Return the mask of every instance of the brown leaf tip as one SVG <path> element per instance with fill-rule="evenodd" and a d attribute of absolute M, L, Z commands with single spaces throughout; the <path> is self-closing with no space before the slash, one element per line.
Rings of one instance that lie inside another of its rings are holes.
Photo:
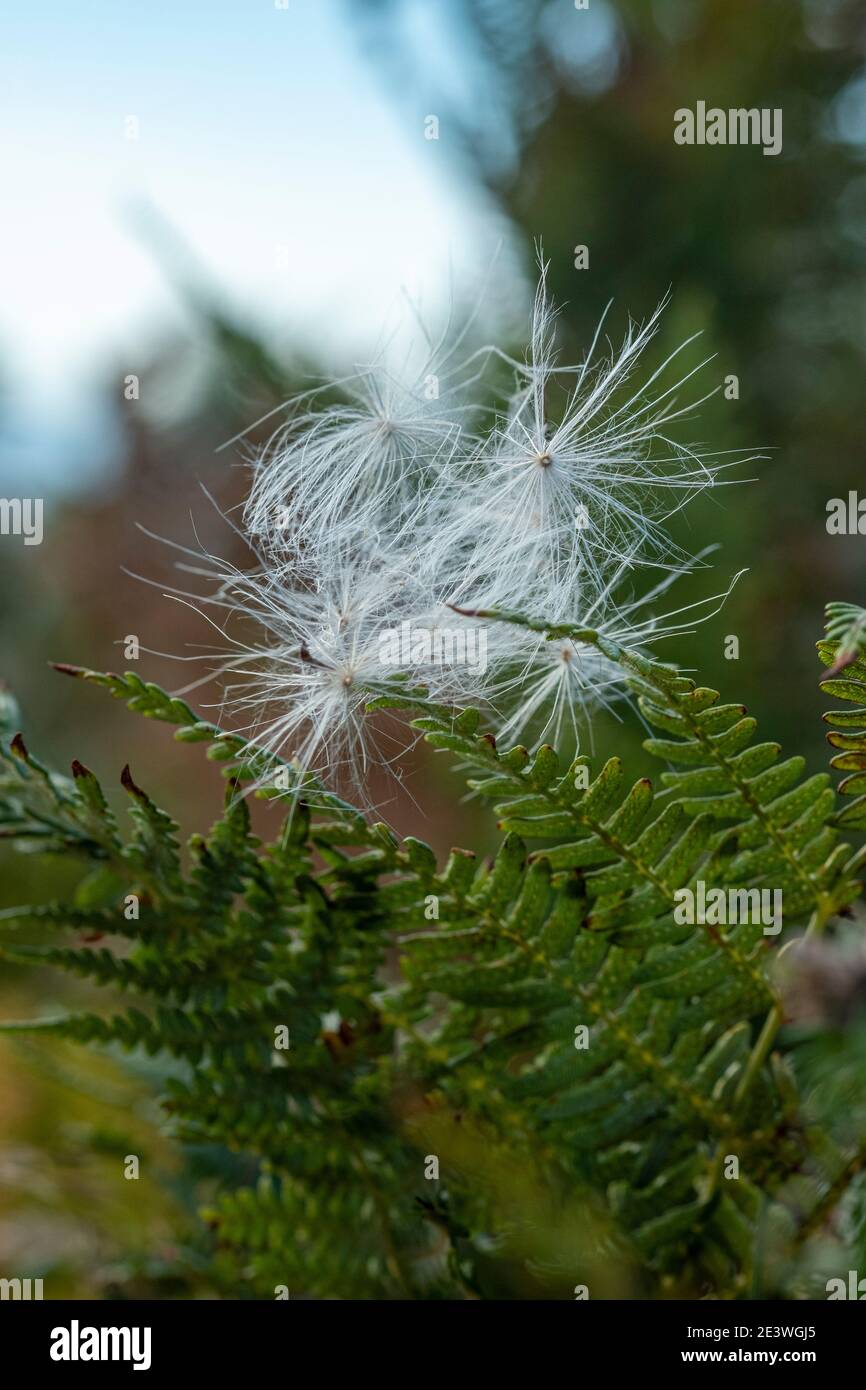
<path fill-rule="evenodd" d="M 120 780 L 123 787 L 128 793 L 140 799 L 146 799 L 146 794 L 137 785 L 134 781 L 128 764 L 126 764 L 122 770 Z"/>
<path fill-rule="evenodd" d="M 452 603 L 447 603 L 446 606 L 459 615 L 467 617 L 480 618 L 488 618 L 490 615 L 488 610 L 465 608 Z"/>
<path fill-rule="evenodd" d="M 29 759 L 29 753 L 23 738 L 22 732 L 17 732 L 12 739 L 10 745 L 11 751 L 18 757 L 26 761 Z"/>
<path fill-rule="evenodd" d="M 858 654 L 857 650 L 853 650 L 848 652 L 842 652 L 836 659 L 834 663 L 830 668 L 825 679 L 833 678 L 839 674 L 854 662 Z"/>

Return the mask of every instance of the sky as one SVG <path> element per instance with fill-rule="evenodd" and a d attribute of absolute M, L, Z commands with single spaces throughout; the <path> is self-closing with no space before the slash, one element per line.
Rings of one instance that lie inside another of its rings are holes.
<path fill-rule="evenodd" d="M 142 235 L 143 209 L 160 214 L 183 239 L 238 313 L 276 342 L 315 341 L 346 357 L 369 349 L 403 286 L 428 307 L 452 281 L 475 283 L 494 252 L 502 230 L 465 192 L 440 141 L 425 139 L 425 110 L 389 98 L 363 52 L 342 0 L 88 0 L 83 7 L 51 0 L 18 4 L 1 24 L 0 71 L 3 134 L 0 170 L 6 210 L 0 226 L 0 482 L 26 477 L 28 487 L 74 486 L 101 468 L 113 449 L 103 390 L 108 377 L 135 369 L 164 332 L 183 323 L 185 310 Z M 423 43 L 437 42 L 428 22 Z"/>

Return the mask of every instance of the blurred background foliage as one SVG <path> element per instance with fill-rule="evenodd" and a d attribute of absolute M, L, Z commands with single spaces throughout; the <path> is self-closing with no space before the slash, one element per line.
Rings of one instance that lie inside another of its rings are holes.
<path fill-rule="evenodd" d="M 581 355 L 609 298 L 613 340 L 672 291 L 653 361 L 699 330 L 705 389 L 736 373 L 740 400 L 716 395 L 678 435 L 719 449 L 756 449 L 767 459 L 740 471 L 757 480 L 706 494 L 676 524 L 677 537 L 693 551 L 718 542 L 712 569 L 680 584 L 678 603 L 721 591 L 739 568 L 749 569 L 719 616 L 666 652 L 755 713 L 766 734 L 807 755 L 814 771 L 825 764 L 814 645 L 826 599 L 864 600 L 863 540 L 825 532 L 826 502 L 863 484 L 863 388 L 866 351 L 866 12 L 862 0 L 595 0 L 582 12 L 569 0 L 448 0 L 423 12 L 437 43 L 419 43 L 418 6 L 407 0 L 369 0 L 344 6 L 359 54 L 406 122 L 441 121 L 435 153 L 454 182 L 487 208 L 492 244 L 503 238 L 508 250 L 492 273 L 490 297 L 525 300 L 538 239 L 550 261 L 550 289 L 560 305 L 564 357 Z M 311 339 L 274 348 L 231 286 L 208 282 L 195 257 L 154 214 L 141 214 L 141 235 L 193 315 L 188 335 L 164 336 L 141 371 L 140 400 L 124 399 L 125 361 L 106 369 L 104 391 L 116 415 L 116 459 L 96 490 L 68 490 L 43 547 L 0 543 L 3 674 L 22 702 L 28 744 L 64 766 L 77 756 L 111 785 L 124 765 L 192 830 L 210 822 L 220 798 L 219 772 L 169 736 L 48 671 L 48 660 L 123 668 L 122 639 L 133 633 L 153 652 L 182 654 L 204 638 L 200 617 L 162 595 L 176 579 L 172 554 L 136 527 L 189 545 L 194 538 L 241 564 L 244 547 L 200 490 L 202 484 L 229 517 L 245 493 L 244 455 L 269 436 L 278 414 L 226 450 L 218 447 L 310 383 L 310 373 L 337 374 Z M 51 1296 L 206 1295 L 220 1291 L 192 1215 L 210 1185 L 231 1179 L 237 1161 L 220 1154 L 193 1155 L 185 1168 L 156 1123 L 154 1070 L 51 1045 L 4 1042 L 0 1051 L 0 1271 L 49 1279 Z M 420 752 L 399 795 L 389 792 L 383 812 L 401 833 L 416 833 L 444 852 L 452 842 L 477 844 L 482 833 L 472 803 L 453 806 L 454 775 Z M 751 147 L 680 147 L 673 142 L 673 112 L 700 99 L 717 106 L 783 108 L 785 149 L 774 159 Z M 70 869 L 1 851 L 2 905 L 53 896 Z M 59 1003 L 40 973 L 0 975 L 0 1010 L 5 1018 L 50 1010 Z M 619 752 L 637 775 L 644 768 L 639 727 L 604 717 L 593 731 L 598 755 Z M 174 661 L 143 654 L 140 674 L 176 687 L 186 683 Z M 148 1155 L 142 1180 L 118 1181 L 127 1153 Z M 577 244 L 589 247 L 590 269 L 573 268 Z M 723 657 L 727 634 L 739 636 L 739 660 Z"/>

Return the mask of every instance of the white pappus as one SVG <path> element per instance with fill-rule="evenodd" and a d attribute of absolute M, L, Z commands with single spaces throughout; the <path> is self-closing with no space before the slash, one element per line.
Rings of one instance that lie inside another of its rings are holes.
<path fill-rule="evenodd" d="M 431 698 L 456 705 L 485 703 L 501 737 L 575 738 L 591 712 L 611 705 L 623 692 L 622 671 L 588 643 L 547 641 L 526 629 L 459 616 L 459 610 L 509 610 L 598 631 L 637 651 L 710 615 L 700 604 L 655 618 L 651 606 L 675 579 L 704 560 L 687 556 L 664 532 L 664 519 L 716 481 L 724 465 L 701 449 L 673 442 L 668 429 L 701 402 L 679 405 L 677 395 L 699 366 L 665 386 L 661 380 L 677 349 L 636 388 L 631 378 L 659 326 L 660 308 L 641 328 L 630 322 L 620 348 L 596 360 L 604 318 L 581 365 L 560 365 L 555 344 L 555 317 L 542 264 L 525 362 L 485 347 L 456 362 L 455 345 L 423 343 L 420 368 L 404 380 L 382 361 L 343 384 L 348 403 L 315 408 L 304 396 L 295 416 L 256 462 L 243 527 L 259 561 L 247 574 L 218 565 L 209 575 L 218 587 L 209 601 L 232 620 L 217 626 L 229 644 L 210 653 L 224 684 L 223 707 L 240 733 L 328 781 L 350 781 L 363 796 L 373 761 L 392 765 L 413 739 L 409 728 L 389 749 L 365 709 L 370 699 L 400 683 L 426 686 Z M 494 352 L 516 372 L 516 389 L 504 412 L 482 433 L 485 404 L 475 391 Z M 626 587 L 648 566 L 662 570 L 661 580 L 642 597 Z M 235 619 L 243 624 L 242 636 L 229 635 Z"/>

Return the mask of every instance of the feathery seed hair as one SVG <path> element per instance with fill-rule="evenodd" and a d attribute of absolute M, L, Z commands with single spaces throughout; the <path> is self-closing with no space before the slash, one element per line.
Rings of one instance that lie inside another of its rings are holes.
<path fill-rule="evenodd" d="M 486 705 L 504 737 L 572 735 L 579 742 L 581 724 L 623 695 L 622 673 L 593 647 L 569 640 L 548 643 L 537 633 L 459 614 L 461 609 L 542 614 L 550 624 L 589 626 L 636 650 L 688 628 L 679 613 L 701 622 L 713 600 L 655 618 L 649 607 L 675 579 L 704 561 L 675 546 L 663 527 L 666 519 L 719 479 L 731 462 L 671 439 L 668 429 L 702 402 L 678 405 L 678 393 L 707 361 L 664 385 L 669 366 L 692 339 L 670 354 L 638 387 L 631 380 L 658 329 L 664 302 L 641 327 L 630 321 L 619 349 L 598 354 L 606 310 L 583 362 L 561 365 L 543 261 L 532 310 L 529 345 L 522 363 L 493 347 L 476 350 L 455 366 L 456 344 L 422 342 L 420 365 L 401 378 L 381 359 L 343 384 L 346 402 L 315 407 L 308 394 L 255 465 L 243 526 L 259 562 L 247 573 L 216 565 L 214 604 L 256 626 L 259 638 L 231 638 L 217 665 L 225 686 L 224 705 L 260 747 L 292 758 L 300 770 L 333 781 L 347 778 L 362 795 L 373 760 L 390 762 L 410 745 L 409 734 L 388 757 L 372 736 L 365 706 L 376 694 L 422 684 L 437 701 Z M 514 393 L 486 431 L 481 431 L 483 363 L 496 355 L 516 374 Z M 663 571 L 651 592 L 635 598 L 632 577 L 649 566 Z"/>

